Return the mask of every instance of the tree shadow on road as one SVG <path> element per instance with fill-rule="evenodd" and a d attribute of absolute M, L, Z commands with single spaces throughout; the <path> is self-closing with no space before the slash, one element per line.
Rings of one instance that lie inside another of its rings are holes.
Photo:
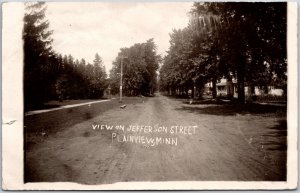
<path fill-rule="evenodd" d="M 269 139 L 263 143 L 267 148 L 267 150 L 274 151 L 278 150 L 281 151 L 286 151 L 287 149 L 287 139 L 286 141 L 287 133 L 287 121 L 285 120 L 279 120 L 277 124 L 277 125 L 274 126 L 267 129 L 268 132 L 262 135 L 264 137 Z"/>

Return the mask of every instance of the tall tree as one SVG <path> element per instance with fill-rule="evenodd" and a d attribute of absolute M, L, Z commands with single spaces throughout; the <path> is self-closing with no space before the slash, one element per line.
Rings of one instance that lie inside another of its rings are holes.
<path fill-rule="evenodd" d="M 108 86 L 107 76 L 106 72 L 105 67 L 103 64 L 103 60 L 102 59 L 97 52 L 95 55 L 95 58 L 93 62 L 94 74 L 93 72 L 92 86 L 94 91 L 93 96 L 94 97 L 98 98 L 103 96 L 104 92 L 104 91 Z"/>
<path fill-rule="evenodd" d="M 51 36 L 52 32 L 49 28 L 49 23 L 45 16 L 46 6 L 44 2 L 39 2 L 35 3 L 25 3 L 26 12 L 24 18 L 24 28 L 23 32 L 24 48 L 24 96 L 25 108 L 33 104 L 39 104 L 46 100 L 48 96 L 47 91 L 49 88 L 50 83 L 48 82 L 49 78 L 49 57 L 53 56 L 52 48 L 51 46 L 52 40 Z"/>
<path fill-rule="evenodd" d="M 117 93 L 120 83 L 121 61 L 123 64 L 123 88 L 124 94 L 131 96 L 140 95 L 138 94 L 148 95 L 153 94 L 156 88 L 157 75 L 157 71 L 159 64 L 160 60 L 160 56 L 156 52 L 156 46 L 152 38 L 144 43 L 139 43 L 135 44 L 129 48 L 122 48 L 113 64 L 113 67 L 110 72 L 110 78 L 111 88 L 113 93 Z M 124 56 L 126 57 L 124 60 Z"/>

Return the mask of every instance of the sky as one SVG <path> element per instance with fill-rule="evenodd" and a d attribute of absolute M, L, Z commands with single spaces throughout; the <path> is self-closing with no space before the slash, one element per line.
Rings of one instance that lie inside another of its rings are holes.
<path fill-rule="evenodd" d="M 52 36 L 53 40 L 53 47 L 56 52 L 63 54 L 70 54 L 76 59 L 84 58 L 88 62 L 92 63 L 97 52 L 102 58 L 108 73 L 111 68 L 112 64 L 121 48 L 125 47 L 129 47 L 136 43 L 141 43 L 153 37 L 157 47 L 157 53 L 164 56 L 169 47 L 170 34 L 172 30 L 186 27 L 189 19 L 187 14 L 190 10 L 192 6 L 193 2 L 145 2 L 137 3 L 131 2 L 127 3 L 123 2 L 116 2 L 112 3 L 106 2 L 101 2 L 74 3 L 66 2 L 62 3 L 48 2 L 46 16 L 50 23 L 50 29 L 54 31 Z"/>

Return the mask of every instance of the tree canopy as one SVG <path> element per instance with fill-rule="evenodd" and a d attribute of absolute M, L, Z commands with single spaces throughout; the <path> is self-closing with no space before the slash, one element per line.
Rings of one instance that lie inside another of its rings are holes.
<path fill-rule="evenodd" d="M 110 72 L 110 80 L 112 92 L 115 94 L 119 92 L 121 67 L 121 61 L 123 64 L 123 86 L 124 94 L 129 96 L 144 95 L 149 95 L 153 94 L 156 89 L 157 85 L 157 72 L 159 65 L 160 60 L 160 56 L 156 52 L 156 46 L 153 39 L 149 39 L 144 43 L 137 43 L 129 48 L 121 48 L 120 52 L 119 52 L 117 57 L 113 63 L 113 66 Z"/>
<path fill-rule="evenodd" d="M 190 12 L 190 21 L 186 28 L 179 30 L 174 30 L 170 37 L 170 47 L 167 55 L 164 59 L 164 63 L 160 71 L 160 88 L 176 94 L 181 93 L 187 93 L 183 90 L 191 89 L 195 86 L 200 94 L 205 83 L 213 82 L 213 95 L 216 97 L 215 85 L 217 80 L 224 77 L 230 80 L 234 77 L 237 81 L 238 97 L 241 102 L 245 101 L 245 85 L 253 88 L 254 86 L 265 87 L 272 85 L 286 89 L 287 50 L 286 41 L 287 11 L 286 3 L 279 2 L 267 3 L 216 2 L 212 3 L 196 2 L 193 6 Z"/>

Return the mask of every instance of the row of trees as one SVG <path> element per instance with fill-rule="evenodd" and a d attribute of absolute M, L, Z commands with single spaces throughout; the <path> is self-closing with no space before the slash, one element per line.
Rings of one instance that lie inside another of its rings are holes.
<path fill-rule="evenodd" d="M 253 93 L 255 85 L 264 88 L 271 85 L 283 88 L 286 92 L 287 48 L 286 38 L 287 18 L 287 4 L 282 2 L 270 3 L 246 3 L 226 2 L 208 3 L 198 2 L 193 5 L 190 14 L 190 21 L 187 27 L 183 29 L 174 30 L 170 36 L 170 47 L 160 71 L 160 89 L 172 93 L 187 93 L 187 90 L 195 88 L 200 94 L 203 90 L 205 83 L 212 82 L 213 88 L 213 97 L 216 98 L 216 84 L 218 80 L 224 77 L 231 81 L 234 77 L 237 81 L 238 98 L 241 102 L 245 101 L 245 93 L 244 89 L 246 85 L 250 87 Z"/>
<path fill-rule="evenodd" d="M 103 92 L 108 86 L 107 76 L 100 56 L 96 53 L 93 64 L 88 63 L 83 59 L 79 60 L 75 60 L 72 55 L 68 55 L 63 56 L 57 53 L 52 49 L 51 44 L 53 40 L 51 37 L 53 31 L 49 30 L 49 23 L 45 16 L 46 6 L 44 2 L 40 2 L 36 3 L 26 3 L 26 12 L 24 18 L 24 29 L 23 33 L 24 47 L 24 99 L 25 109 L 40 105 L 47 101 L 52 100 L 77 99 L 92 98 L 99 98 L 103 96 Z"/>
<path fill-rule="evenodd" d="M 113 66 L 110 72 L 110 79 L 111 91 L 113 95 L 119 93 L 120 82 L 121 74 L 121 62 L 123 65 L 123 90 L 124 94 L 128 96 L 145 95 L 152 95 L 157 87 L 157 72 L 161 58 L 156 52 L 156 46 L 153 39 L 149 39 L 144 43 L 138 43 L 128 48 L 122 48 L 119 53 L 117 57 L 113 63 Z"/>
<path fill-rule="evenodd" d="M 58 97 L 59 100 L 68 99 L 84 99 L 88 98 L 91 99 L 100 98 L 104 95 L 104 91 L 108 86 L 107 75 L 101 57 L 96 52 L 95 58 L 92 64 L 88 63 L 83 59 L 79 60 L 73 60 L 73 57 L 71 55 L 62 57 L 60 55 L 56 64 L 58 68 L 53 73 L 54 76 L 56 76 L 51 88 L 54 95 L 53 98 Z"/>

